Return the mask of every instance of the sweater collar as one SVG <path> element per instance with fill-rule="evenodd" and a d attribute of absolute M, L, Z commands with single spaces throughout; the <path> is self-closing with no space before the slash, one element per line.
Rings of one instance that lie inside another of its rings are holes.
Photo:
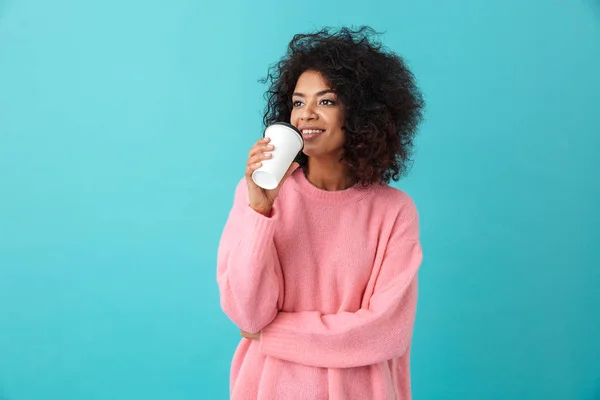
<path fill-rule="evenodd" d="M 347 202 L 358 201 L 371 191 L 373 187 L 363 188 L 358 185 L 353 186 L 344 190 L 332 191 L 323 190 L 310 183 L 306 177 L 302 168 L 298 168 L 292 175 L 290 179 L 293 183 L 296 190 L 300 194 L 318 202 L 336 205 L 347 203 Z"/>

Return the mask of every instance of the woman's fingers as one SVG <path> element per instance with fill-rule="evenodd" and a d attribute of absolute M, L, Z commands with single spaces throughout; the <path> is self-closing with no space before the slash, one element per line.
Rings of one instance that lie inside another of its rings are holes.
<path fill-rule="evenodd" d="M 257 155 L 257 154 L 266 152 L 271 151 L 274 149 L 273 145 L 269 144 L 270 138 L 266 138 L 269 140 L 262 139 L 257 142 L 250 150 L 249 153 L 248 158 L 251 158 Z"/>
<path fill-rule="evenodd" d="M 271 153 L 258 153 L 249 159 L 247 163 L 248 166 L 258 163 L 264 160 L 272 157 Z"/>

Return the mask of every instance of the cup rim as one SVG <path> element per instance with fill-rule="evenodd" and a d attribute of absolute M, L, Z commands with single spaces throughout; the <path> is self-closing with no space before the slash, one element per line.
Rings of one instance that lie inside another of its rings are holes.
<path fill-rule="evenodd" d="M 300 130 L 291 124 L 286 122 L 280 121 L 282 122 L 275 122 L 271 125 L 267 126 L 263 132 L 263 138 L 265 137 L 266 131 L 268 128 L 274 125 L 281 125 L 289 128 L 295 132 L 297 132 L 296 133 L 300 139 L 302 145 L 301 146 L 300 152 L 303 150 L 304 146 L 304 140 L 300 131 Z"/>

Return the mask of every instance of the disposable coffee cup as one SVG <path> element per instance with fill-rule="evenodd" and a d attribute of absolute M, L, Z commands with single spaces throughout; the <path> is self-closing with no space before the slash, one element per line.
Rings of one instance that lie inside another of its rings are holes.
<path fill-rule="evenodd" d="M 267 190 L 272 190 L 278 187 L 283 177 L 299 153 L 303 149 L 304 143 L 301 132 L 297 128 L 290 124 L 282 122 L 276 122 L 265 129 L 263 136 L 271 139 L 270 144 L 274 146 L 271 158 L 262 161 L 262 166 L 253 172 L 252 177 L 253 181 L 260 187 Z"/>

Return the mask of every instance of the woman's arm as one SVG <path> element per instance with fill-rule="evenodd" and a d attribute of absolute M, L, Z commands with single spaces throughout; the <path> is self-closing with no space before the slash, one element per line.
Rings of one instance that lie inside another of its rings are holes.
<path fill-rule="evenodd" d="M 234 203 L 222 235 L 218 252 L 217 280 L 219 288 L 221 306 L 228 317 L 241 329 L 248 332 L 258 332 L 272 321 L 277 314 L 279 297 L 282 278 L 279 262 L 273 240 L 274 229 L 278 219 L 277 211 L 274 207 L 269 218 L 253 210 L 248 204 L 248 196 L 246 183 L 243 179 L 236 188 Z"/>
<path fill-rule="evenodd" d="M 391 239 L 379 268 L 375 268 L 375 285 L 367 306 L 355 312 L 343 312 L 335 314 L 324 314 L 313 311 L 287 313 L 283 311 L 277 315 L 273 322 L 263 329 L 260 337 L 262 354 L 305 365 L 327 368 L 341 368 L 371 365 L 403 355 L 410 345 L 415 317 L 417 297 L 417 273 L 422 260 L 422 251 L 418 236 L 418 226 L 415 209 L 414 216 L 404 219 L 407 223 L 397 227 L 396 233 Z"/>

